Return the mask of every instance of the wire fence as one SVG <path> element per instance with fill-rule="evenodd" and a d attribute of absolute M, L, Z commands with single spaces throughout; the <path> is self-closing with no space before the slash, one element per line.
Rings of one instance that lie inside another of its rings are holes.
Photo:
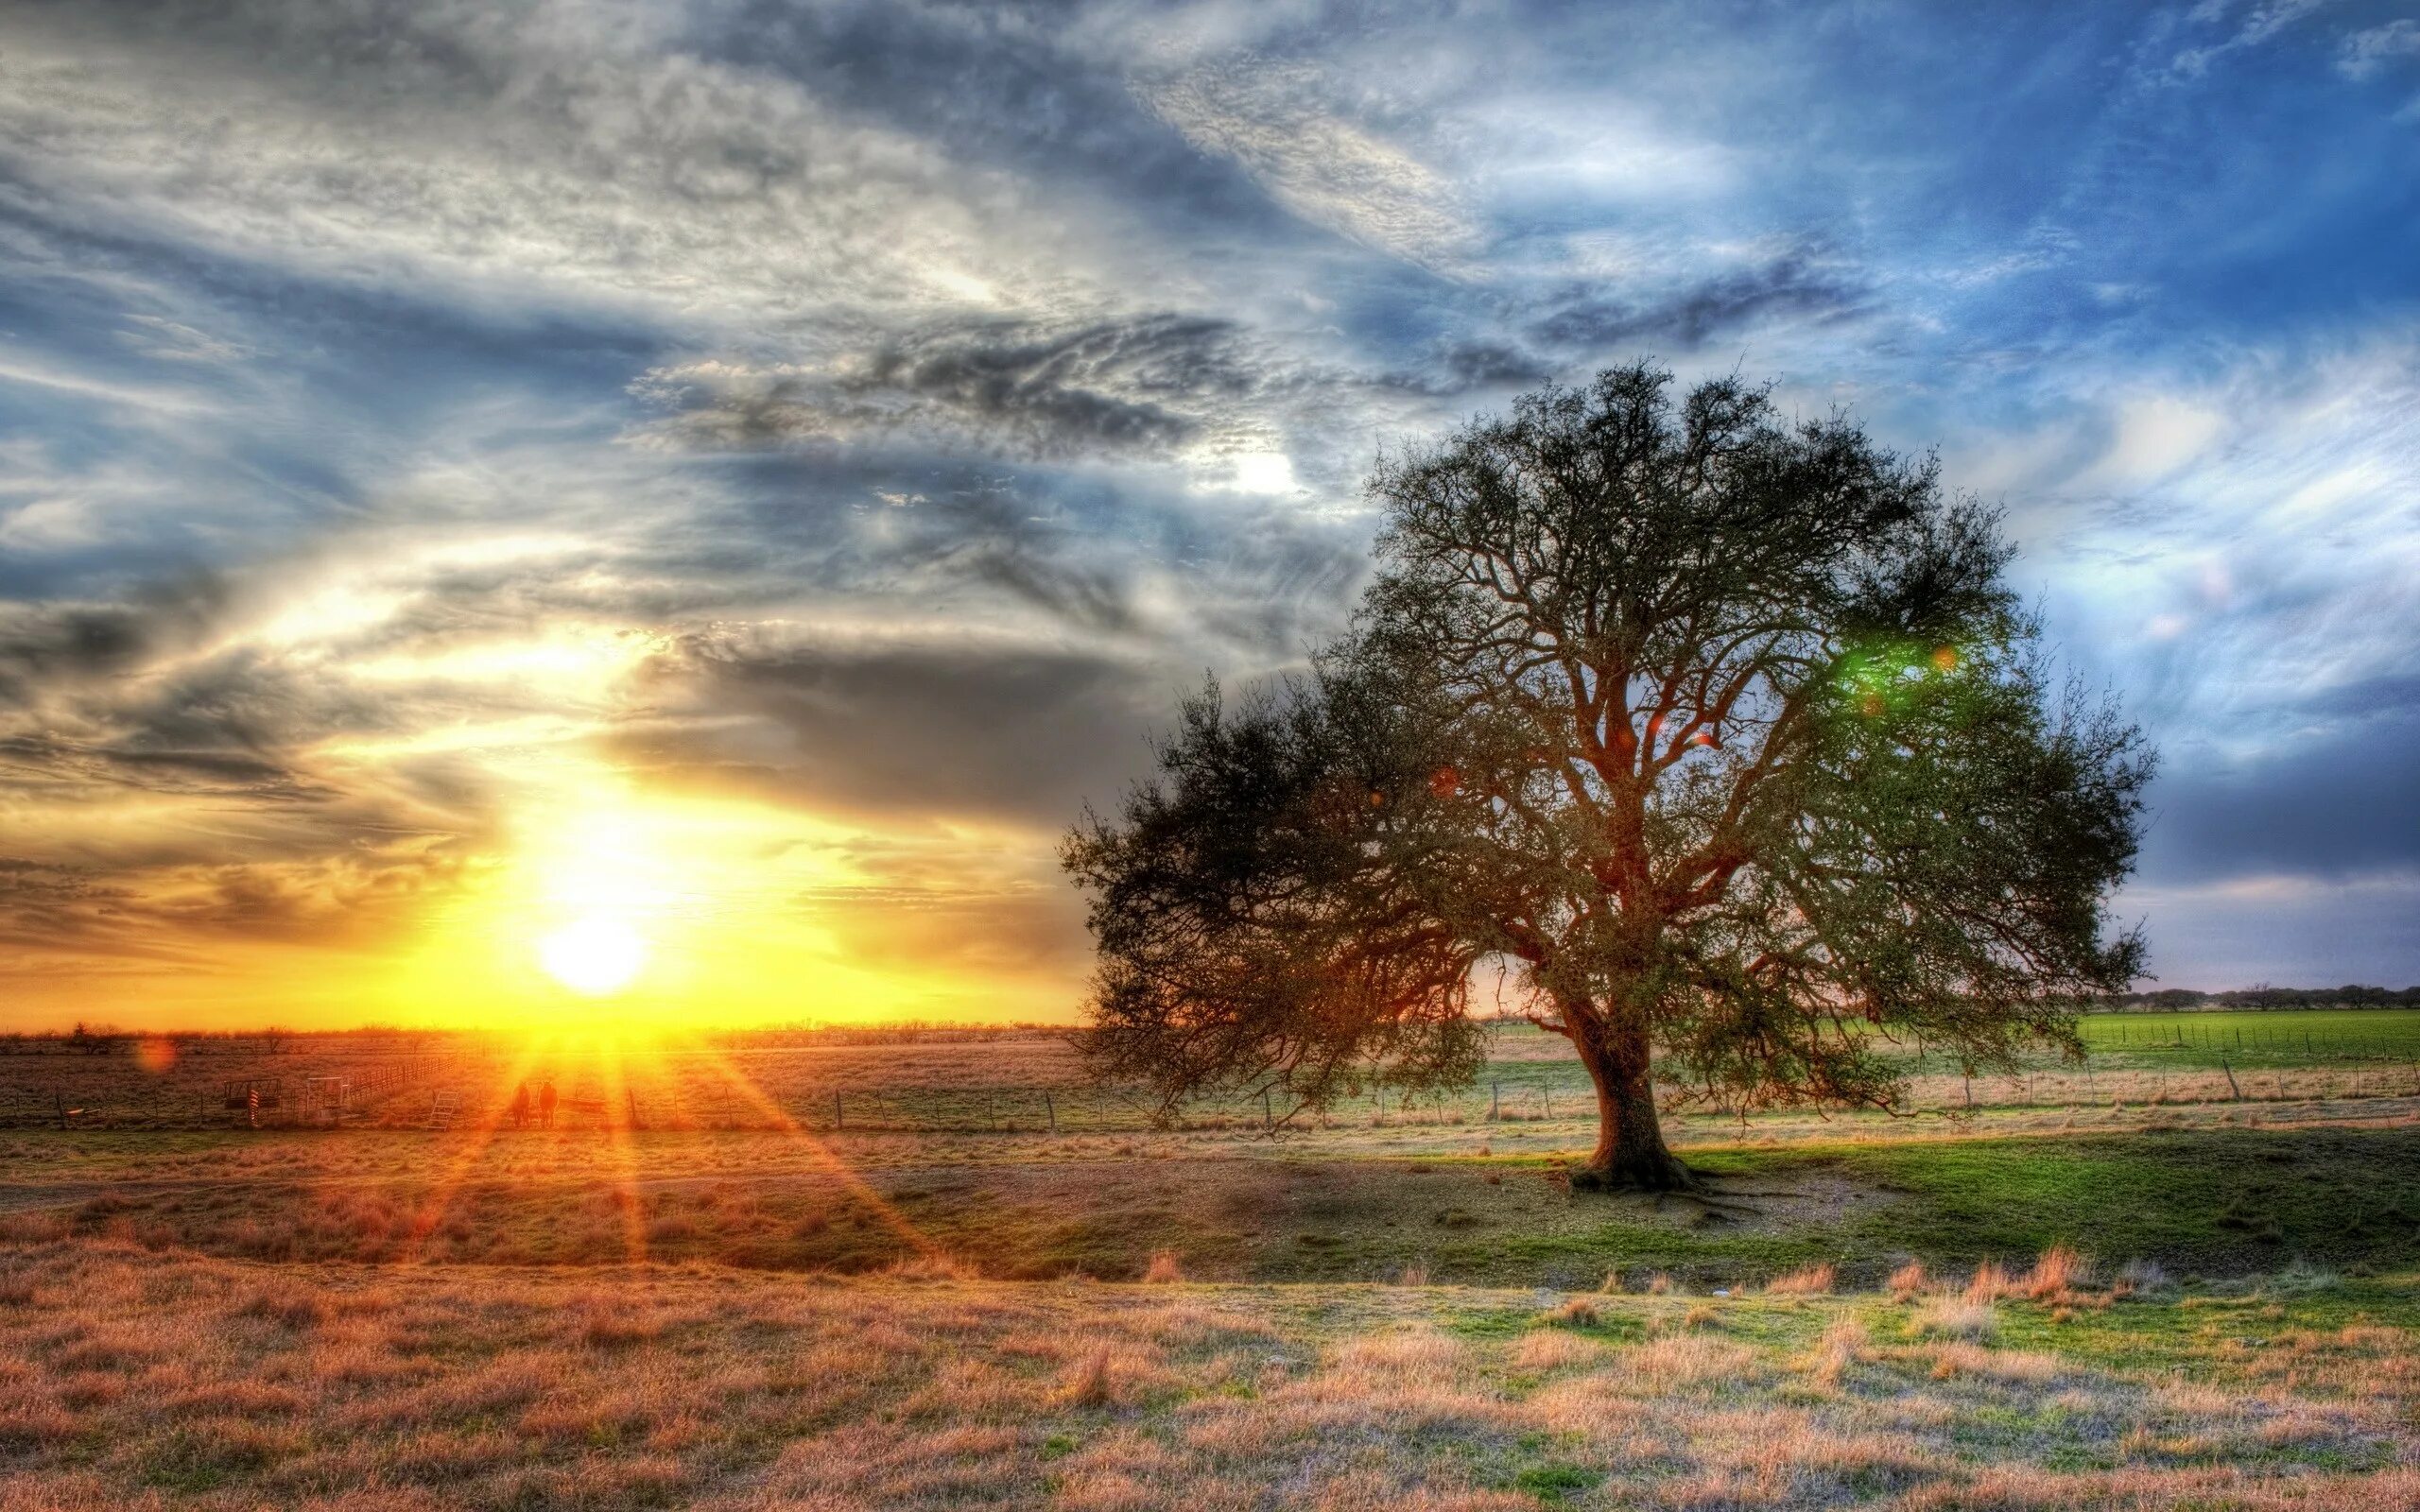
<path fill-rule="evenodd" d="M 1502 1062 L 1464 1090 L 1410 1094 L 1380 1086 L 1316 1111 L 1296 1108 L 1273 1087 L 1188 1100 L 1167 1113 L 1146 1091 L 1095 1085 L 819 1086 L 736 1074 L 564 1075 L 553 1128 L 766 1129 L 838 1134 L 875 1132 L 1060 1135 L 1556 1123 L 1595 1119 L 1595 1095 L 1575 1063 Z M 203 1087 L 90 1074 L 46 1080 L 0 1074 L 0 1128 L 442 1128 L 506 1125 L 518 1081 L 493 1057 L 416 1056 L 334 1071 L 294 1070 L 216 1076 Z M 2288 1067 L 2238 1065 L 2224 1057 L 2215 1066 L 2163 1069 L 2082 1067 L 1986 1075 L 1911 1068 L 1904 1109 L 1927 1113 L 2420 1098 L 2420 1060 L 2387 1059 Z M 1670 1109 L 1743 1118 L 1754 1111 L 1686 1101 L 1667 1088 Z"/>
<path fill-rule="evenodd" d="M 1593 1120 L 1596 1101 L 1584 1072 L 1569 1059 L 1495 1059 L 1470 1087 L 1434 1093 L 1374 1086 L 1315 1113 L 1292 1108 L 1279 1089 L 1252 1089 L 1184 1102 L 1166 1115 L 1147 1091 L 1083 1082 L 1049 1055 L 913 1058 L 877 1046 L 856 1058 L 791 1053 L 666 1055 L 621 1063 L 582 1058 L 541 1067 L 485 1040 L 408 1040 L 382 1046 L 332 1037 L 266 1047 L 204 1047 L 148 1065 L 139 1055 L 0 1055 L 0 1126 L 27 1130 L 206 1130 L 210 1127 L 376 1127 L 427 1130 L 508 1124 L 519 1086 L 560 1085 L 552 1128 L 635 1127 L 639 1130 L 802 1130 L 826 1136 L 864 1132 L 949 1132 L 953 1135 L 1143 1135 L 1159 1130 L 1259 1130 Z M 1970 1075 L 1935 1055 L 1907 1057 L 1907 1111 L 1952 1114 L 2040 1108 L 2420 1098 L 2420 1059 L 2387 1042 L 2299 1033 L 2283 1024 L 2237 1043 L 2231 1033 L 2169 1033 L 2101 1042 L 2086 1064 L 2047 1064 L 2009 1074 Z M 1735 1119 L 1751 1111 L 1685 1101 L 1677 1086 L 1664 1086 L 1665 1102 Z"/>

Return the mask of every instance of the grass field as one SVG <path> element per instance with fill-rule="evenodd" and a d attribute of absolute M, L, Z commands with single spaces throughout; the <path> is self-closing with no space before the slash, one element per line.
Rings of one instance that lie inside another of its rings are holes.
<path fill-rule="evenodd" d="M 2095 1057 L 2176 1057 L 2170 1063 L 2216 1065 L 2223 1058 L 2238 1066 L 2278 1067 L 2362 1062 L 2411 1063 L 2420 1058 L 2420 1010 L 2378 1009 L 2096 1014 L 2083 1017 L 2079 1023 L 2087 1048 Z"/>
<path fill-rule="evenodd" d="M 1691 1198 L 1574 1194 L 1561 1170 L 1590 1132 L 1581 1111 L 1372 1107 L 1272 1141 L 1245 1117 L 1157 1133 L 645 1126 L 567 1116 L 561 1126 L 287 1130 L 20 1127 L 0 1132 L 0 1508 L 1818 1508 L 2410 1512 L 2420 1482 L 2420 1100 L 2391 1078 L 2326 1085 L 2327 1066 L 2290 1067 L 2276 1097 L 2227 1092 L 2222 1070 L 2124 1068 L 2095 1073 L 2123 1088 L 2220 1088 L 2206 1099 L 1981 1100 L 1972 1116 L 1684 1118 L 1675 1136 L 1714 1190 Z M 764 1056 L 775 1110 L 846 1075 L 980 1096 L 969 1047 L 871 1047 L 867 1057 Z M 986 1046 L 989 1072 L 1053 1087 L 1063 1047 Z M 1558 1066 L 1528 1038 L 1508 1040 L 1497 1077 Z M 626 1084 L 683 1086 L 700 1066 L 631 1064 Z"/>
<path fill-rule="evenodd" d="M 1072 1043 L 1058 1035 L 1029 1034 L 994 1040 L 890 1044 L 581 1040 L 526 1042 L 475 1035 L 336 1036 L 130 1040 L 104 1055 L 70 1054 L 60 1041 L 26 1043 L 0 1057 L 0 1128 L 211 1128 L 260 1122 L 409 1126 L 495 1119 L 520 1081 L 557 1080 L 566 1125 L 683 1129 L 798 1126 L 818 1131 L 1149 1131 L 1155 1108 L 1134 1091 L 1093 1086 Z M 2089 1056 L 2072 1063 L 2045 1049 L 1971 1078 L 1937 1056 L 1904 1055 L 1912 1108 L 1964 1111 L 1973 1107 L 2084 1107 L 2155 1101 L 2279 1100 L 2420 1093 L 2420 1009 L 2087 1015 L 2080 1022 Z M 1327 1121 L 1548 1122 L 1583 1115 L 1592 1091 L 1566 1040 L 1513 1022 L 1495 1031 L 1488 1063 L 1469 1089 L 1410 1099 L 1380 1086 L 1338 1105 Z M 1196 1128 L 1256 1129 L 1284 1107 L 1248 1091 L 1188 1104 L 1181 1121 Z M 320 1099 L 337 1079 L 348 1088 L 341 1106 Z M 243 1094 L 256 1088 L 264 1102 L 253 1111 Z"/>
<path fill-rule="evenodd" d="M 90 1243 L 31 1246 L 0 1255 L 0 1437 L 9 1505 L 87 1509 L 157 1506 L 896 1508 L 905 1507 L 1524 1509 L 1543 1506 L 2408 1509 L 2420 1495 L 2411 1455 L 2420 1300 L 2409 1280 L 2331 1283 L 2320 1277 L 2187 1297 L 2033 1279 L 1887 1295 L 1720 1297 L 1411 1286 L 1012 1285 L 899 1277 L 842 1283 L 692 1268 L 626 1272 L 267 1267 Z"/>
<path fill-rule="evenodd" d="M 101 1239 L 259 1261 L 599 1265 L 636 1260 L 862 1274 L 938 1254 L 970 1273 L 1006 1279 L 1135 1279 L 1165 1250 L 1197 1277 L 1236 1281 L 1381 1280 L 1419 1268 L 1443 1281 L 1566 1286 L 1596 1282 L 1608 1268 L 1650 1266 L 1702 1284 L 1745 1284 L 1819 1260 L 1867 1284 L 1906 1261 L 2019 1263 L 2058 1243 L 2215 1277 L 2255 1274 L 2298 1260 L 2374 1271 L 2411 1263 L 2420 1216 L 2420 1124 L 2381 1107 L 2371 1125 L 2253 1129 L 2234 1126 L 1701 1147 L 1692 1158 L 1720 1177 L 1718 1199 L 1574 1196 L 1547 1154 L 1503 1151 L 1447 1128 L 1409 1146 L 1310 1148 L 1235 1142 L 868 1136 L 821 1143 L 748 1133 L 646 1135 L 613 1144 L 570 1136 L 506 1135 L 477 1150 L 436 1136 L 16 1135 L 0 1140 L 9 1180 L 0 1196 L 0 1232 L 25 1242 Z"/>

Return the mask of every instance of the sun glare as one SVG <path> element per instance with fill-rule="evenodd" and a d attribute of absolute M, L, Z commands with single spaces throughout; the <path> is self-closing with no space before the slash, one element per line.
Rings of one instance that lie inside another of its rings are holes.
<path fill-rule="evenodd" d="M 647 963 L 648 946 L 646 939 L 629 924 L 614 919 L 589 918 L 568 924 L 543 936 L 536 945 L 540 963 L 550 975 L 574 991 L 592 997 L 609 996 L 628 987 Z"/>

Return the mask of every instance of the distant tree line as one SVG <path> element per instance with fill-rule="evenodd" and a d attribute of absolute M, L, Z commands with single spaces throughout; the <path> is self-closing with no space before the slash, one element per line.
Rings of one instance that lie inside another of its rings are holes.
<path fill-rule="evenodd" d="M 445 1039 L 457 1031 L 398 1028 L 381 1025 L 300 1032 L 274 1025 L 260 1028 L 147 1030 L 97 1022 L 78 1022 L 69 1030 L 26 1030 L 0 1032 L 0 1055 L 77 1053 L 100 1057 L 115 1054 L 147 1040 L 169 1040 L 184 1052 L 288 1054 L 299 1040 L 340 1040 L 353 1047 L 372 1043 L 388 1050 L 421 1051 Z"/>
<path fill-rule="evenodd" d="M 2214 1008 L 2264 1011 L 2321 1008 L 2420 1006 L 2420 985 L 2399 989 L 2354 984 L 2329 988 L 2285 988 L 2262 984 L 2244 988 L 2214 992 L 2182 988 L 2118 994 L 2103 1001 L 2101 1011 L 2169 1012 Z"/>
<path fill-rule="evenodd" d="M 187 1050 L 284 1054 L 302 1041 L 338 1040 L 356 1046 L 371 1042 L 389 1049 L 425 1050 L 449 1040 L 478 1037 L 494 1031 L 468 1029 L 402 1029 L 378 1024 L 343 1029 L 296 1031 L 275 1026 L 257 1029 L 151 1031 L 101 1022 L 78 1022 L 70 1030 L 0 1031 L 0 1054 L 114 1054 L 145 1040 L 167 1040 Z M 1028 1022 L 978 1023 L 906 1020 L 888 1022 L 846 1025 L 788 1024 L 714 1031 L 700 1038 L 719 1049 L 734 1050 L 854 1045 L 913 1045 L 1063 1039 L 1083 1032 L 1074 1026 Z"/>
<path fill-rule="evenodd" d="M 974 1043 L 1064 1038 L 1077 1031 L 1068 1025 L 1028 1022 L 972 1023 L 910 1019 L 886 1022 L 837 1025 L 814 1023 L 762 1026 L 720 1031 L 705 1036 L 708 1041 L 725 1049 L 793 1048 L 841 1045 L 909 1045 L 921 1043 Z"/>

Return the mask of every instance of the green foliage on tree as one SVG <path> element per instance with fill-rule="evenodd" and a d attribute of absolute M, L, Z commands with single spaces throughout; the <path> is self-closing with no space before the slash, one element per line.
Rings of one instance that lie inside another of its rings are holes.
<path fill-rule="evenodd" d="M 1069 834 L 1063 861 L 1089 899 L 1098 955 L 1091 1044 L 1104 1073 L 1146 1080 L 1167 1097 L 1263 1080 L 1315 1108 L 1374 1074 L 1411 1088 L 1466 1079 L 1482 1057 L 1473 975 L 1506 967 L 1532 1022 L 1569 1038 L 1598 1088 L 1601 1133 L 1586 1177 L 1661 1189 L 1690 1179 L 1662 1140 L 1654 1089 L 1734 1108 L 1800 1100 L 1893 1108 L 1902 1090 L 1877 1039 L 1913 1040 L 1979 1067 L 2003 1065 L 2028 1039 L 2075 1047 L 2073 1012 L 2139 974 L 2142 942 L 2106 918 L 2106 896 L 2131 868 L 2152 752 L 2112 708 L 2050 683 L 1992 509 L 1944 494 L 1933 465 L 1890 455 L 1844 418 L 1792 422 L 1758 388 L 1716 379 L 1674 401 L 1669 374 L 1642 364 L 1531 394 L 1435 446 L 1383 462 L 1369 488 L 1385 515 L 1375 571 L 1349 631 L 1304 676 L 1228 705 L 1214 685 L 1186 704 L 1153 780 Z"/>

